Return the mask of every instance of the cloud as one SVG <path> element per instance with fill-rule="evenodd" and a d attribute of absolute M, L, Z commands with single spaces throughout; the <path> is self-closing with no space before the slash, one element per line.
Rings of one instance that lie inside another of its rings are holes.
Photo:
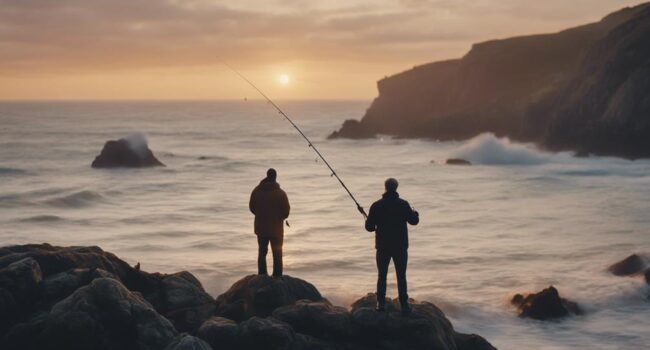
<path fill-rule="evenodd" d="M 6 49 L 0 57 L 0 66 L 6 69 L 27 70 L 36 68 L 81 69 L 96 67 L 116 67 L 164 65 L 208 64 L 218 57 L 248 61 L 263 59 L 289 59 L 297 57 L 312 59 L 340 58 L 363 59 L 366 52 L 374 52 L 407 42 L 432 42 L 438 40 L 437 36 L 424 34 L 416 28 L 407 29 L 404 23 L 422 18 L 421 14 L 415 11 L 380 12 L 363 6 L 318 10 L 278 12 L 250 9 L 235 9 L 213 1 L 85 0 L 34 1 L 20 0 L 0 0 L 0 46 Z"/>
<path fill-rule="evenodd" d="M 216 66 L 222 59 L 243 68 L 278 65 L 298 62 L 309 70 L 331 70 L 334 76 L 343 74 L 342 67 L 363 67 L 364 71 L 344 72 L 347 76 L 363 73 L 368 81 L 368 95 L 374 93 L 374 79 L 415 65 L 437 60 L 462 56 L 474 42 L 515 35 L 553 31 L 595 20 L 620 7 L 634 4 L 635 0 L 549 0 L 541 3 L 521 0 L 331 0 L 324 2 L 305 0 L 241 0 L 234 2 L 219 0 L 0 0 L 0 83 L 9 92 L 15 79 L 70 76 L 76 74 L 128 74 L 132 71 L 151 69 L 174 71 Z"/>

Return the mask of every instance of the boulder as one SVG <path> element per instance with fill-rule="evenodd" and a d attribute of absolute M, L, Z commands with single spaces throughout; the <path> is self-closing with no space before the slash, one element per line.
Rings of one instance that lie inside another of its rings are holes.
<path fill-rule="evenodd" d="M 453 326 L 441 311 L 435 305 L 425 302 L 415 302 L 411 299 L 412 313 L 407 316 L 402 315 L 398 301 L 387 299 L 385 312 L 377 312 L 375 308 L 376 295 L 371 293 L 352 304 L 351 312 L 353 321 L 359 329 L 360 336 L 364 339 L 364 343 L 380 349 L 406 348 L 411 349 L 456 349 Z"/>
<path fill-rule="evenodd" d="M 352 345 L 340 342 L 336 342 L 328 341 L 317 338 L 304 334 L 296 333 L 294 342 L 292 344 L 291 349 L 294 350 L 351 350 L 356 348 Z M 361 346 L 359 346 L 355 349 L 364 350 L 368 349 Z"/>
<path fill-rule="evenodd" d="M 115 275 L 124 283 L 128 285 L 131 280 L 139 279 L 138 273 L 127 263 L 116 257 L 114 254 L 104 251 L 100 248 L 95 246 L 87 247 L 58 247 L 47 244 L 30 244 L 26 245 L 5 247 L 0 252 L 0 269 L 12 263 L 25 258 L 31 258 L 37 261 L 41 268 L 44 277 L 78 268 L 101 269 Z"/>
<path fill-rule="evenodd" d="M 40 285 L 42 281 L 42 272 L 40 266 L 36 260 L 27 256 L 26 258 L 13 262 L 4 268 L 0 269 L 0 288 L 4 289 L 12 295 L 14 300 L 21 306 L 26 306 L 33 302 L 40 294 Z"/>
<path fill-rule="evenodd" d="M 468 161 L 464 159 L 456 158 L 451 158 L 446 160 L 446 164 L 449 165 L 471 165 L 471 162 Z"/>
<path fill-rule="evenodd" d="M 143 137 L 139 137 L 137 141 L 130 138 L 124 138 L 117 140 L 110 140 L 106 142 L 100 154 L 96 157 L 91 166 L 95 168 L 136 167 L 166 166 L 156 158 L 153 153 L 148 147 L 146 141 Z"/>
<path fill-rule="evenodd" d="M 0 338 L 2 334 L 3 334 L 15 324 L 17 323 L 20 318 L 22 313 L 19 307 L 12 294 L 9 290 L 0 287 Z M 0 339 L 0 345 L 2 342 Z"/>
<path fill-rule="evenodd" d="M 210 318 L 214 313 L 216 306 L 215 301 L 204 289 L 199 281 L 190 273 L 186 271 L 185 271 L 162 277 L 159 294 L 156 298 L 158 302 L 156 309 L 172 321 L 178 331 L 195 333 L 204 321 Z"/>
<path fill-rule="evenodd" d="M 211 350 L 213 349 L 209 344 L 202 340 L 196 337 L 186 334 L 184 334 L 179 336 L 170 343 L 164 350 Z"/>
<path fill-rule="evenodd" d="M 105 251 L 98 247 L 58 247 L 47 244 L 12 246 L 0 249 L 0 268 L 4 268 L 21 260 L 31 259 L 43 269 L 42 297 L 38 304 L 41 309 L 49 309 L 50 306 L 73 293 L 77 289 L 88 284 L 96 278 L 113 278 L 119 281 L 132 291 L 141 293 L 148 302 L 160 313 L 172 321 L 179 331 L 195 333 L 199 326 L 213 314 L 216 306 L 214 300 L 203 288 L 200 282 L 192 275 L 186 271 L 169 275 L 145 272 L 133 267 L 113 254 Z M 22 297 L 30 293 L 20 293 Z M 19 286 L 12 281 L 11 285 Z"/>
<path fill-rule="evenodd" d="M 131 292 L 120 282 L 111 278 L 97 278 L 88 285 L 80 288 L 71 295 L 53 306 L 50 312 L 42 314 L 26 324 L 18 325 L 6 337 L 8 349 L 127 349 L 156 350 L 163 349 L 179 334 L 167 319 L 157 313 L 150 304 L 137 293 Z"/>
<path fill-rule="evenodd" d="M 295 331 L 301 333 L 319 338 L 343 340 L 352 338 L 356 333 L 356 328 L 352 321 L 351 315 L 345 308 L 333 306 L 329 301 L 325 300 L 318 301 L 300 300 L 293 304 L 276 309 L 273 313 L 273 317 L 286 323 L 292 326 Z"/>
<path fill-rule="evenodd" d="M 238 281 L 227 291 L 217 298 L 217 304 L 216 315 L 240 322 L 254 316 L 265 317 L 270 315 L 276 309 L 282 306 L 290 305 L 301 299 L 306 299 L 314 301 L 319 301 L 323 299 L 321 295 L 313 285 L 303 280 L 286 275 L 280 278 L 272 277 L 265 275 L 249 275 Z"/>
<path fill-rule="evenodd" d="M 107 271 L 100 268 L 76 268 L 66 271 L 50 275 L 45 278 L 42 283 L 41 288 L 42 293 L 39 307 L 45 308 L 49 309 L 52 305 L 70 295 L 79 288 L 88 284 L 93 280 L 97 278 L 110 278 L 120 280 L 117 276 Z"/>
<path fill-rule="evenodd" d="M 646 268 L 648 264 L 645 258 L 637 254 L 633 254 L 628 257 L 608 267 L 608 271 L 617 276 L 629 276 L 642 273 Z"/>
<path fill-rule="evenodd" d="M 239 326 L 235 321 L 220 317 L 212 317 L 202 324 L 198 331 L 197 336 L 210 344 L 213 348 L 225 350 L 235 349 L 237 342 L 237 338 L 239 330 Z"/>
<path fill-rule="evenodd" d="M 582 311 L 577 303 L 568 300 L 560 297 L 558 290 L 555 287 L 551 286 L 537 293 L 529 294 L 525 296 L 518 294 L 512 298 L 511 303 L 518 307 L 520 317 L 525 317 L 540 320 L 545 320 L 561 318 L 573 315 L 581 315 Z"/>
<path fill-rule="evenodd" d="M 264 318 L 253 316 L 240 324 L 239 340 L 239 349 L 246 349 L 284 350 L 289 349 L 295 338 L 295 333 L 291 326 L 272 317 Z"/>

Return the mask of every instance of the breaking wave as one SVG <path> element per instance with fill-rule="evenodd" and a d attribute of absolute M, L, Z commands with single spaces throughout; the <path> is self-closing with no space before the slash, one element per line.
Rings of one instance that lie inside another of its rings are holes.
<path fill-rule="evenodd" d="M 454 158 L 463 158 L 475 164 L 496 165 L 531 165 L 544 163 L 548 161 L 549 155 L 540 152 L 532 149 L 524 145 L 511 142 L 508 138 L 499 138 L 491 133 L 485 133 L 478 136 L 472 139 L 458 149 L 452 154 Z"/>
<path fill-rule="evenodd" d="M 93 191 L 84 190 L 84 191 L 75 192 L 69 195 L 53 198 L 46 201 L 47 204 L 57 207 L 70 208 L 77 208 L 89 206 L 99 202 L 104 202 L 104 197 L 100 194 Z"/>

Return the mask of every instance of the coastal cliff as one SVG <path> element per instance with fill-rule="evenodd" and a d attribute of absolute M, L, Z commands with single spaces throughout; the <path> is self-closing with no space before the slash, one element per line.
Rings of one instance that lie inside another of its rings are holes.
<path fill-rule="evenodd" d="M 372 103 L 361 121 L 348 120 L 340 130 L 333 133 L 330 138 L 364 138 L 382 134 L 412 138 L 431 138 L 441 140 L 462 140 L 487 132 L 521 141 L 534 142 L 544 148 L 555 150 L 573 150 L 583 154 L 613 155 L 630 158 L 650 157 L 650 101 L 647 93 L 650 82 L 649 16 L 650 4 L 646 3 L 610 14 L 598 22 L 569 29 L 557 33 L 518 37 L 475 44 L 465 56 L 459 59 L 426 64 L 381 80 L 377 83 L 379 95 Z"/>

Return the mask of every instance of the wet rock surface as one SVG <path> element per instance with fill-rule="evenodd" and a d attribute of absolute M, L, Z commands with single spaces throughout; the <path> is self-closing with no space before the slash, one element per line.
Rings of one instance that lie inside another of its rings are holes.
<path fill-rule="evenodd" d="M 166 166 L 157 159 L 145 143 L 136 147 L 128 140 L 123 138 L 118 140 L 110 140 L 106 142 L 100 154 L 94 160 L 91 165 L 94 168 L 136 167 Z"/>
<path fill-rule="evenodd" d="M 138 294 L 130 291 L 120 282 L 111 278 L 97 278 L 88 285 L 80 288 L 71 295 L 57 303 L 47 312 L 23 324 L 16 326 L 7 336 L 7 347 L 13 349 L 148 349 L 154 350 L 163 348 L 178 334 L 171 322 L 156 312 L 151 305 Z"/>
<path fill-rule="evenodd" d="M 446 164 L 449 165 L 471 165 L 471 162 L 468 161 L 464 159 L 455 158 L 451 158 L 446 160 Z"/>
<path fill-rule="evenodd" d="M 445 315 L 432 303 L 412 301 L 413 313 L 403 316 L 397 302 L 388 300 L 385 313 L 374 311 L 375 296 L 370 294 L 358 300 L 349 309 L 332 305 L 309 282 L 288 276 L 282 278 L 254 275 L 245 277 L 237 282 L 216 301 L 204 291 L 199 281 L 187 271 L 170 274 L 147 273 L 96 247 L 58 247 L 42 244 L 0 248 L 0 349 L 153 349 L 181 350 L 240 349 L 348 349 L 424 349 L 489 350 L 494 348 L 480 336 L 457 333 Z"/>
<path fill-rule="evenodd" d="M 630 276 L 643 273 L 648 266 L 648 262 L 647 258 L 638 254 L 633 254 L 628 257 L 608 267 L 608 271 L 613 274 L 617 276 Z"/>
<path fill-rule="evenodd" d="M 530 294 L 525 296 L 521 294 L 517 294 L 512 298 L 511 303 L 517 307 L 519 312 L 520 317 L 530 318 L 540 320 L 545 320 L 556 319 L 574 315 L 580 315 L 583 313 L 577 303 L 560 297 L 558 290 L 555 287 L 551 286 L 539 292 Z"/>
<path fill-rule="evenodd" d="M 164 350 L 212 350 L 212 347 L 206 342 L 196 337 L 189 335 L 185 334 L 178 337 L 171 342 Z"/>
<path fill-rule="evenodd" d="M 225 293 L 218 297 L 216 314 L 239 322 L 254 316 L 266 317 L 270 315 L 276 308 L 292 304 L 299 300 L 304 299 L 318 301 L 323 299 L 318 290 L 311 284 L 303 280 L 284 275 L 281 279 L 265 275 L 249 275 L 238 281 Z"/>

